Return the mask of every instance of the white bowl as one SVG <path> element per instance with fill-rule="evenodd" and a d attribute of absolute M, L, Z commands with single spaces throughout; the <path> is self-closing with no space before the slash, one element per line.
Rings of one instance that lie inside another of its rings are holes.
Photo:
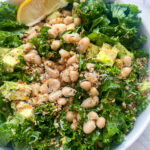
<path fill-rule="evenodd" d="M 146 128 L 150 122 L 150 105 L 149 105 L 146 110 L 141 113 L 137 119 L 134 125 L 134 127 L 129 134 L 125 137 L 125 141 L 121 144 L 115 148 L 112 149 L 115 150 L 127 150 L 140 136 Z M 121 2 L 126 3 L 130 3 L 135 4 L 139 6 L 139 9 L 143 12 L 140 15 L 142 19 L 142 27 L 141 29 L 142 33 L 146 35 L 147 37 L 147 41 L 145 45 L 144 49 L 150 53 L 150 21 L 149 23 L 150 17 L 150 4 L 149 0 L 137 1 L 139 0 L 118 0 Z M 9 148 L 0 148 L 0 150 L 9 150 Z M 150 70 L 150 59 L 149 61 L 149 65 L 148 70 Z M 8 1 L 6 0 L 0 0 L 1 1 Z M 113 1 L 115 0 L 112 0 Z"/>
<path fill-rule="evenodd" d="M 141 113 L 137 119 L 134 125 L 134 127 L 129 134 L 125 137 L 125 141 L 117 147 L 116 146 L 115 150 L 127 150 L 140 136 L 146 128 L 150 122 L 150 103 L 146 110 Z M 139 9 L 143 12 L 140 15 L 142 19 L 142 25 L 141 29 L 142 33 L 146 35 L 147 37 L 147 41 L 145 45 L 144 49 L 150 53 L 150 21 L 149 23 L 150 17 L 150 4 L 149 0 L 140 1 L 136 0 L 119 0 L 122 2 L 126 3 L 130 3 L 135 4 L 139 6 Z M 149 64 L 148 71 L 150 70 L 150 58 L 149 60 Z"/>

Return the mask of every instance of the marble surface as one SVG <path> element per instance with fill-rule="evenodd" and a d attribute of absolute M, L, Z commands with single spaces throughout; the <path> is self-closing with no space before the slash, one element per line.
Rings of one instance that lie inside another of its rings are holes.
<path fill-rule="evenodd" d="M 149 125 L 140 137 L 131 147 L 126 150 L 150 150 L 150 123 Z"/>

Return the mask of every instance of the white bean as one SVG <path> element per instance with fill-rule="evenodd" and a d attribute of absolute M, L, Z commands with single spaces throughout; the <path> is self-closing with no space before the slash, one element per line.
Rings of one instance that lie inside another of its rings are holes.
<path fill-rule="evenodd" d="M 91 96 L 98 96 L 99 94 L 98 90 L 94 87 L 92 87 L 89 92 Z"/>
<path fill-rule="evenodd" d="M 95 66 L 95 65 L 91 63 L 87 63 L 86 66 L 86 67 L 89 71 L 93 71 Z"/>
<path fill-rule="evenodd" d="M 38 96 L 38 95 L 40 88 L 40 84 L 36 83 L 31 85 L 32 87 L 32 95 L 34 96 Z"/>
<path fill-rule="evenodd" d="M 53 25 L 51 24 L 58 24 L 63 23 L 63 19 L 61 18 L 55 18 L 51 20 L 50 19 L 49 24 Z"/>
<path fill-rule="evenodd" d="M 50 78 L 47 82 L 49 90 L 50 93 L 56 91 L 60 88 L 60 81 L 58 79 L 54 79 Z"/>
<path fill-rule="evenodd" d="M 50 37 L 51 38 L 55 39 L 58 35 L 58 32 L 56 28 L 52 28 L 48 30 L 48 33 Z"/>
<path fill-rule="evenodd" d="M 68 111 L 66 114 L 66 120 L 69 122 L 73 122 L 73 121 L 76 117 L 76 113 L 72 111 Z"/>
<path fill-rule="evenodd" d="M 70 71 L 70 78 L 72 82 L 76 82 L 78 80 L 79 76 L 79 72 L 77 71 Z"/>
<path fill-rule="evenodd" d="M 60 54 L 62 58 L 69 58 L 70 57 L 70 53 L 67 51 L 63 49 L 62 48 L 59 52 L 59 54 Z"/>
<path fill-rule="evenodd" d="M 50 67 L 46 66 L 45 67 L 46 71 L 50 77 L 51 78 L 58 78 L 59 76 L 59 71 L 56 69 L 51 69 Z"/>
<path fill-rule="evenodd" d="M 70 76 L 70 72 L 69 69 L 64 70 L 61 74 L 61 77 L 64 82 L 69 82 L 67 83 L 71 82 Z"/>
<path fill-rule="evenodd" d="M 72 14 L 72 12 L 67 10 L 63 10 L 62 12 L 63 16 L 67 17 L 65 16 L 71 16 Z"/>
<path fill-rule="evenodd" d="M 80 35 L 77 33 L 73 33 L 71 34 L 64 34 L 63 37 L 67 44 L 68 43 L 77 44 L 81 39 Z"/>
<path fill-rule="evenodd" d="M 91 120 L 89 120 L 89 121 L 83 124 L 83 131 L 85 134 L 89 134 L 93 132 L 96 128 L 95 122 Z"/>
<path fill-rule="evenodd" d="M 57 50 L 60 48 L 61 42 L 60 40 L 54 40 L 51 45 L 51 49 L 56 51 Z"/>
<path fill-rule="evenodd" d="M 91 82 L 87 81 L 84 81 L 80 83 L 80 87 L 85 90 L 88 91 L 90 90 L 91 86 Z"/>
<path fill-rule="evenodd" d="M 86 38 L 83 38 L 80 40 L 78 44 L 77 49 L 79 52 L 80 53 L 82 54 L 86 52 L 87 49 L 90 44 L 90 42 L 89 38 L 85 37 Z"/>
<path fill-rule="evenodd" d="M 132 63 L 132 60 L 130 56 L 125 56 L 123 59 L 124 66 L 126 67 L 130 67 Z"/>
<path fill-rule="evenodd" d="M 34 55 L 32 63 L 33 62 L 35 64 L 40 65 L 41 63 L 41 57 L 38 55 Z"/>
<path fill-rule="evenodd" d="M 59 105 L 66 105 L 67 103 L 67 99 L 65 98 L 59 98 L 57 101 Z"/>
<path fill-rule="evenodd" d="M 62 94 L 66 97 L 69 97 L 74 96 L 74 95 L 76 91 L 72 88 L 68 87 L 64 87 L 62 90 Z"/>
<path fill-rule="evenodd" d="M 73 63 L 77 63 L 78 62 L 78 58 L 77 55 L 76 55 L 72 56 L 72 57 L 68 59 L 67 64 L 69 66 L 73 64 Z"/>
<path fill-rule="evenodd" d="M 44 94 L 49 92 L 49 89 L 47 83 L 45 83 L 41 85 L 40 90 L 41 93 Z"/>
<path fill-rule="evenodd" d="M 49 95 L 49 100 L 50 102 L 54 102 L 59 99 L 62 95 L 62 91 L 60 90 L 53 92 Z"/>
<path fill-rule="evenodd" d="M 59 35 L 66 31 L 67 30 L 67 26 L 64 24 L 56 24 L 52 27 L 55 29 L 56 29 Z"/>
<path fill-rule="evenodd" d="M 79 18 L 74 18 L 74 25 L 77 26 L 80 24 L 81 24 L 81 19 Z"/>
<path fill-rule="evenodd" d="M 96 112 L 92 111 L 88 113 L 88 120 L 97 120 L 98 118 L 98 114 Z"/>
<path fill-rule="evenodd" d="M 121 70 L 121 74 L 122 78 L 127 78 L 131 72 L 132 70 L 132 68 L 130 67 L 126 67 Z"/>
<path fill-rule="evenodd" d="M 71 30 L 71 31 L 75 30 L 75 26 L 74 23 L 70 23 L 72 24 L 67 25 L 67 30 Z"/>
<path fill-rule="evenodd" d="M 71 128 L 72 130 L 76 130 L 77 129 L 77 125 L 78 125 L 77 121 L 74 121 L 74 119 L 72 125 L 71 123 Z"/>
<path fill-rule="evenodd" d="M 105 127 L 106 119 L 103 117 L 99 117 L 96 122 L 96 126 L 101 129 Z"/>
<path fill-rule="evenodd" d="M 30 43 L 28 43 L 24 45 L 24 52 L 26 53 L 30 51 L 30 50 L 34 48 L 34 45 Z"/>
<path fill-rule="evenodd" d="M 96 96 L 95 95 L 92 99 L 91 97 L 84 100 L 83 101 L 81 105 L 82 107 L 86 109 L 91 108 L 92 108 L 98 105 L 99 101 L 99 98 Z"/>
<path fill-rule="evenodd" d="M 72 23 L 73 21 L 73 17 L 71 16 L 66 16 L 68 17 L 64 18 L 64 23 L 67 25 Z"/>

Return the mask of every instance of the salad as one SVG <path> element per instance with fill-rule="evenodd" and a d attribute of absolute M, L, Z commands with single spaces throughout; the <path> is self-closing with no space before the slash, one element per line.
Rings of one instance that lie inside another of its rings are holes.
<path fill-rule="evenodd" d="M 141 18 L 139 16 L 140 11 L 137 6 L 129 4 L 111 3 L 107 3 L 102 0 L 87 0 L 75 1 L 69 0 L 68 4 L 65 8 L 59 9 L 54 11 L 37 24 L 29 27 L 22 23 L 16 21 L 17 6 L 0 1 L 0 146 L 5 146 L 10 145 L 15 150 L 95 150 L 103 149 L 108 150 L 114 145 L 121 143 L 133 127 L 137 117 L 147 106 L 149 102 L 147 96 L 150 85 L 147 80 L 147 69 L 149 54 L 142 49 L 143 45 L 146 40 L 146 36 L 140 33 Z"/>

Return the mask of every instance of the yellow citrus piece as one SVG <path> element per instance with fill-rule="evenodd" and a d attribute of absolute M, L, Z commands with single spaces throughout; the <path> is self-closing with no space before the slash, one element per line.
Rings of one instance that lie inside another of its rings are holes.
<path fill-rule="evenodd" d="M 68 5 L 66 4 L 68 4 L 66 0 L 26 0 L 19 6 L 17 14 L 17 20 L 18 22 L 26 24 L 27 26 L 31 26 L 39 22 L 47 15 L 60 8 L 62 8 L 66 6 Z"/>

